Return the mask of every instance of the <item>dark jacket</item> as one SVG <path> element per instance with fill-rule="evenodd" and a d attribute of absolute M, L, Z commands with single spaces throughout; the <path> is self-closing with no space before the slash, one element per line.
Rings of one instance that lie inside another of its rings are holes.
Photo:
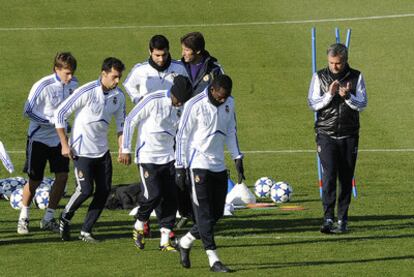
<path fill-rule="evenodd" d="M 317 112 L 317 119 L 315 123 L 315 127 L 316 133 L 321 134 L 338 137 L 356 135 L 358 135 L 360 125 L 359 122 L 359 112 L 351 108 L 345 103 L 345 99 L 336 94 L 327 106 Z M 350 93 L 355 95 L 359 76 L 360 76 L 360 72 L 351 68 L 347 65 L 343 72 L 336 75 L 330 72 L 329 68 L 325 68 L 317 72 L 321 84 L 320 91 L 321 95 L 328 92 L 330 84 L 335 80 L 339 80 L 341 83 L 345 84 L 350 81 L 351 87 Z"/>
<path fill-rule="evenodd" d="M 193 96 L 194 96 L 202 92 L 205 88 L 211 84 L 212 79 L 216 76 L 223 74 L 221 66 L 218 64 L 217 59 L 211 56 L 208 51 L 204 51 L 203 56 L 204 63 L 202 67 L 195 78 L 189 78 L 193 88 Z M 191 73 L 190 65 L 184 61 L 183 57 L 181 60 L 186 68 L 189 77 Z"/>

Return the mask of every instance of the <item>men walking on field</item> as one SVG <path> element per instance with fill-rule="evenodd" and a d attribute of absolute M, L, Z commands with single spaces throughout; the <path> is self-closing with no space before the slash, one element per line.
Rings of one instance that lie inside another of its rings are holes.
<path fill-rule="evenodd" d="M 133 238 L 136 246 L 140 249 L 144 249 L 145 244 L 144 237 L 144 225 L 149 219 L 151 212 L 155 209 L 159 221 L 161 238 L 160 251 L 176 251 L 170 241 L 170 235 L 175 222 L 177 209 L 177 188 L 175 183 L 174 154 L 175 137 L 181 112 L 181 106 L 191 97 L 192 87 L 187 77 L 179 75 L 174 78 L 172 89 L 154 92 L 143 97 L 128 115 L 125 121 L 121 162 L 127 165 L 131 163 L 131 144 L 133 134 L 136 126 L 138 131 L 135 154 L 135 159 L 142 179 L 141 194 L 138 201 L 140 206 L 136 215 L 137 220 L 133 232 Z"/>
<path fill-rule="evenodd" d="M 239 175 L 239 184 L 244 178 L 244 172 L 242 159 L 243 155 L 240 151 L 237 138 L 234 100 L 231 96 L 232 86 L 232 80 L 226 75 L 219 75 L 213 79 L 212 84 L 201 93 L 189 100 L 186 104 L 181 118 L 177 135 L 176 160 L 176 183 L 181 188 L 187 186 L 186 177 L 188 173 L 192 185 L 187 189 L 191 192 L 195 223 L 191 229 L 179 241 L 180 261 L 183 267 L 187 268 L 191 267 L 190 256 L 191 247 L 196 239 L 201 239 L 208 258 L 211 271 L 216 272 L 230 272 L 230 269 L 223 265 L 218 256 L 214 236 L 214 227 L 216 223 L 223 215 L 225 199 L 227 192 L 227 173 L 224 156 L 224 145 L 226 144 L 232 158 L 235 162 L 237 171 Z"/>
<path fill-rule="evenodd" d="M 92 235 L 92 227 L 99 218 L 111 189 L 112 175 L 112 163 L 108 143 L 109 124 L 112 118 L 115 118 L 118 140 L 119 162 L 122 139 L 122 133 L 125 116 L 125 98 L 122 90 L 117 87 L 125 67 L 121 60 L 111 57 L 105 59 L 102 65 L 100 79 L 87 83 L 78 89 L 68 98 L 63 102 L 55 112 L 56 124 L 56 129 L 62 145 L 62 155 L 74 160 L 75 172 L 77 187 L 61 215 L 60 222 L 60 231 L 61 239 L 65 241 L 70 240 L 70 221 L 79 207 L 93 194 L 93 198 L 89 206 L 79 237 L 82 241 L 94 243 L 99 241 Z M 65 132 L 66 119 L 76 111 L 72 134 L 69 143 Z"/>
<path fill-rule="evenodd" d="M 351 68 L 348 63 L 348 51 L 345 45 L 337 43 L 330 46 L 327 51 L 328 67 L 320 70 L 313 75 L 308 94 L 308 102 L 311 109 L 318 113 L 315 125 L 317 149 L 323 170 L 322 184 L 323 222 L 320 231 L 324 233 L 344 233 L 348 231 L 348 211 L 351 199 L 352 183 L 357 157 L 360 125 L 359 120 L 359 114 L 367 105 L 367 97 L 363 75 L 357 70 Z M 334 213 L 336 201 L 337 179 L 339 179 L 339 188 L 337 214 L 338 221 L 335 227 L 334 222 Z"/>
<path fill-rule="evenodd" d="M 53 73 L 41 79 L 34 84 L 30 92 L 24 108 L 24 115 L 30 119 L 30 123 L 27 135 L 26 158 L 24 170 L 28 175 L 29 181 L 24 185 L 23 192 L 22 208 L 19 217 L 17 229 L 18 234 L 25 235 L 29 233 L 29 206 L 34 196 L 36 191 L 43 179 L 47 160 L 49 163 L 50 171 L 55 173 L 55 180 L 50 193 L 50 198 L 48 207 L 43 218 L 40 222 L 40 228 L 43 230 L 49 230 L 55 232 L 59 231 L 58 225 L 55 221 L 54 214 L 60 200 L 63 195 L 68 177 L 69 167 L 69 159 L 61 155 L 61 144 L 55 129 L 55 122 L 54 113 L 60 103 L 66 99 L 77 87 L 78 83 L 77 79 L 73 76 L 77 66 L 76 58 L 70 52 L 60 52 L 55 57 L 53 67 Z"/>

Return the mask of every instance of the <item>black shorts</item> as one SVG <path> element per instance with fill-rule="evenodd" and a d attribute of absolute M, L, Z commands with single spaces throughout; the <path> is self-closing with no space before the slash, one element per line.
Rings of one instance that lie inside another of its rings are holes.
<path fill-rule="evenodd" d="M 49 161 L 50 172 L 55 173 L 60 173 L 69 172 L 69 159 L 61 155 L 61 144 L 55 147 L 51 147 L 47 145 L 40 142 L 35 141 L 28 139 L 26 149 L 26 160 L 23 172 L 27 173 L 30 178 L 35 181 L 39 181 L 43 180 L 45 167 L 46 167 L 46 162 Z"/>

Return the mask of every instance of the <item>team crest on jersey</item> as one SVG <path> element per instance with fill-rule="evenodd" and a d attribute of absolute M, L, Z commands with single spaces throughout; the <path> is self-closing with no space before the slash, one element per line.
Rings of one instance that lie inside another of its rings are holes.
<path fill-rule="evenodd" d="M 118 100 L 116 96 L 113 98 L 113 104 L 116 105 Z"/>
<path fill-rule="evenodd" d="M 147 178 L 149 177 L 149 173 L 150 172 L 146 171 L 144 173 L 144 178 L 148 179 Z"/>
<path fill-rule="evenodd" d="M 199 183 L 200 182 L 200 178 L 197 174 L 194 179 L 196 183 Z"/>
<path fill-rule="evenodd" d="M 208 82 L 210 78 L 210 76 L 211 75 L 207 74 L 203 77 L 203 81 Z"/>
<path fill-rule="evenodd" d="M 225 110 L 228 114 L 230 110 L 230 109 L 228 105 L 225 106 Z"/>

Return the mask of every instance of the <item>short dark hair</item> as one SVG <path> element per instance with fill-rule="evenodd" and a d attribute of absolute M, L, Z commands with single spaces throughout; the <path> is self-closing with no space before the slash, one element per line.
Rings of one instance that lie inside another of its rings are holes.
<path fill-rule="evenodd" d="M 231 95 L 232 87 L 232 80 L 228 75 L 222 74 L 224 75 L 219 75 L 215 77 L 214 78 L 211 84 L 212 87 L 216 90 L 220 89 L 218 88 L 223 88 L 226 92 L 227 95 Z"/>
<path fill-rule="evenodd" d="M 169 50 L 169 42 L 167 38 L 165 36 L 161 35 L 155 35 L 150 39 L 149 44 L 149 48 L 151 52 L 155 49 L 164 50 L 164 49 Z"/>
<path fill-rule="evenodd" d="M 195 52 L 199 52 L 197 51 L 204 52 L 205 50 L 205 41 L 203 35 L 199 32 L 192 32 L 185 35 L 180 39 L 181 43 L 182 44 L 186 47 L 191 49 Z"/>
<path fill-rule="evenodd" d="M 63 69 L 61 68 L 73 70 L 72 71 L 74 72 L 75 71 L 77 66 L 77 62 L 74 56 L 69 52 L 58 52 L 55 57 L 54 60 L 54 68 Z"/>
<path fill-rule="evenodd" d="M 119 59 L 112 57 L 107 57 L 103 62 L 101 70 L 107 72 L 107 73 L 111 71 L 112 69 L 113 68 L 119 72 L 123 72 L 125 69 L 125 65 Z"/>
<path fill-rule="evenodd" d="M 335 43 L 335 44 L 330 45 L 328 49 L 327 50 L 327 55 L 330 56 L 335 57 L 340 56 L 342 59 L 342 61 L 347 62 L 348 60 L 348 51 L 347 47 L 343 44 L 339 43 Z"/>

